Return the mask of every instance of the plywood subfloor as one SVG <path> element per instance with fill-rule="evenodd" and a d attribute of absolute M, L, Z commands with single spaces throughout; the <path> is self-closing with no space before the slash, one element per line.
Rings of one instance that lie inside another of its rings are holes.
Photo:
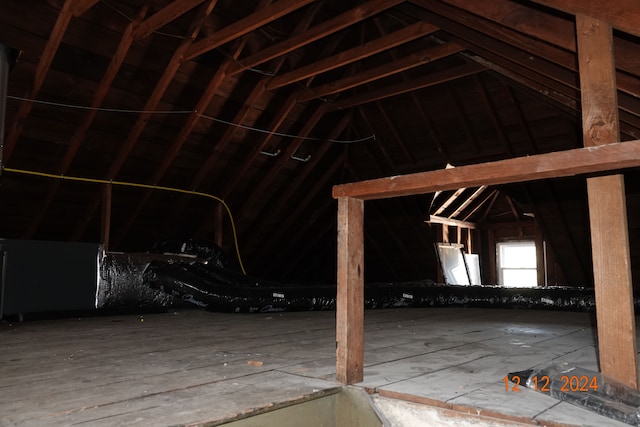
<path fill-rule="evenodd" d="M 194 310 L 182 310 L 159 314 L 110 316 L 0 324 L 0 426 L 89 425 L 93 426 L 136 425 L 164 426 L 200 424 L 224 419 L 258 408 L 263 408 L 337 386 L 335 382 L 335 312 L 272 313 L 247 315 L 212 313 Z M 365 318 L 365 380 L 359 385 L 385 396 L 411 396 L 414 401 L 463 410 L 480 410 L 487 414 L 503 414 L 521 421 L 594 426 L 621 426 L 625 425 L 526 389 L 518 393 L 505 390 L 504 377 L 508 372 L 522 370 L 551 360 L 564 361 L 596 370 L 595 331 L 590 314 L 538 311 L 444 308 L 366 311 Z"/>

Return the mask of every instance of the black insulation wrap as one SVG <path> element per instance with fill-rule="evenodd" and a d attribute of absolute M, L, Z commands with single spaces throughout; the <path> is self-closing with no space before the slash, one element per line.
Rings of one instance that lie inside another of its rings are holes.
<path fill-rule="evenodd" d="M 205 309 L 215 311 L 250 312 L 320 310 L 335 309 L 336 285 L 299 285 L 270 282 L 212 265 L 156 262 L 149 263 L 144 272 L 143 280 L 148 286 Z M 430 281 L 399 283 L 371 283 L 365 285 L 365 308 L 420 307 L 443 307 L 452 306 L 504 308 L 554 309 L 576 311 L 588 311 L 596 307 L 592 289 L 561 287 L 539 288 L 507 288 L 496 286 L 471 286 L 437 285 Z"/>

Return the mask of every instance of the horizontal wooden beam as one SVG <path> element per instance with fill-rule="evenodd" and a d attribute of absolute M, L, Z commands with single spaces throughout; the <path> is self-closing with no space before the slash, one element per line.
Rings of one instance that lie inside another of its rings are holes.
<path fill-rule="evenodd" d="M 631 141 L 562 151 L 458 167 L 351 183 L 333 186 L 333 198 L 352 197 L 364 200 L 371 200 L 429 193 L 467 187 L 477 187 L 483 185 L 493 185 L 602 172 L 640 166 L 640 140 Z"/>
<path fill-rule="evenodd" d="M 636 0 L 592 0 L 588 1 L 580 0 L 529 0 L 537 3 L 575 15 L 584 15 L 595 18 L 608 23 L 615 28 L 640 37 L 640 27 L 638 24 L 640 21 L 640 3 Z"/>
<path fill-rule="evenodd" d="M 476 229 L 478 227 L 475 223 L 464 221 L 457 220 L 449 218 L 432 215 L 431 214 L 429 220 L 424 222 L 430 223 L 434 223 L 464 228 L 472 229 Z"/>

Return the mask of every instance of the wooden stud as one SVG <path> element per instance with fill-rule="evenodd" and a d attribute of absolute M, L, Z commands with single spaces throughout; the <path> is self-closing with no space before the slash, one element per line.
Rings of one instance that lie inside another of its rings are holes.
<path fill-rule="evenodd" d="M 591 229 L 600 370 L 604 373 L 633 388 L 638 388 L 638 375 L 633 290 L 626 209 L 626 198 L 623 174 L 589 178 L 587 184 Z M 589 17 L 577 15 L 576 20 L 582 99 L 582 111 L 584 144 L 588 147 L 613 144 L 620 140 L 612 31 L 608 23 Z"/>
<path fill-rule="evenodd" d="M 446 224 L 442 224 L 442 242 L 445 243 L 450 243 L 449 236 L 449 226 Z"/>
<path fill-rule="evenodd" d="M 103 198 L 103 208 L 101 234 L 101 241 L 103 245 L 104 251 L 109 251 L 110 228 L 111 222 L 112 198 L 112 184 L 107 184 L 104 189 Z"/>
<path fill-rule="evenodd" d="M 352 384 L 363 381 L 364 347 L 364 234 L 363 230 L 364 214 L 364 204 L 362 200 L 349 197 L 340 197 L 338 201 L 338 263 L 336 313 L 336 380 L 343 384 Z"/>
<path fill-rule="evenodd" d="M 222 204 L 218 204 L 215 209 L 214 214 L 214 241 L 217 246 L 222 248 L 223 244 L 223 239 L 224 231 L 223 227 L 224 223 L 224 210 Z"/>

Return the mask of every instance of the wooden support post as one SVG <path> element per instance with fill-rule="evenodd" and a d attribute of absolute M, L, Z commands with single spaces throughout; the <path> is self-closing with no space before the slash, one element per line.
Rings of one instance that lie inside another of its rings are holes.
<path fill-rule="evenodd" d="M 215 243 L 218 247 L 222 248 L 223 244 L 223 228 L 224 212 L 222 204 L 217 204 L 219 205 L 215 208 L 214 215 L 214 236 Z"/>
<path fill-rule="evenodd" d="M 450 243 L 449 236 L 449 227 L 447 224 L 443 224 L 442 227 L 442 242 L 445 243 Z"/>
<path fill-rule="evenodd" d="M 631 387 L 638 388 L 638 373 L 634 309 L 624 179 L 621 174 L 587 179 L 592 246 L 600 368 L 603 373 L 612 377 Z M 620 138 L 615 68 L 613 51 L 612 28 L 608 23 L 585 16 L 577 15 L 576 19 L 579 63 L 581 86 L 584 145 L 588 147 L 618 142 Z"/>
<path fill-rule="evenodd" d="M 108 251 L 109 247 L 110 228 L 111 216 L 112 194 L 112 184 L 107 184 L 104 189 L 103 198 L 103 206 L 101 234 L 101 241 L 103 245 L 104 251 Z"/>
<path fill-rule="evenodd" d="M 359 199 L 348 197 L 339 197 L 338 202 L 338 252 L 337 275 L 336 326 L 336 380 L 343 384 L 352 384 L 363 381 L 364 348 L 364 234 L 363 230 L 364 214 L 364 202 Z"/>

